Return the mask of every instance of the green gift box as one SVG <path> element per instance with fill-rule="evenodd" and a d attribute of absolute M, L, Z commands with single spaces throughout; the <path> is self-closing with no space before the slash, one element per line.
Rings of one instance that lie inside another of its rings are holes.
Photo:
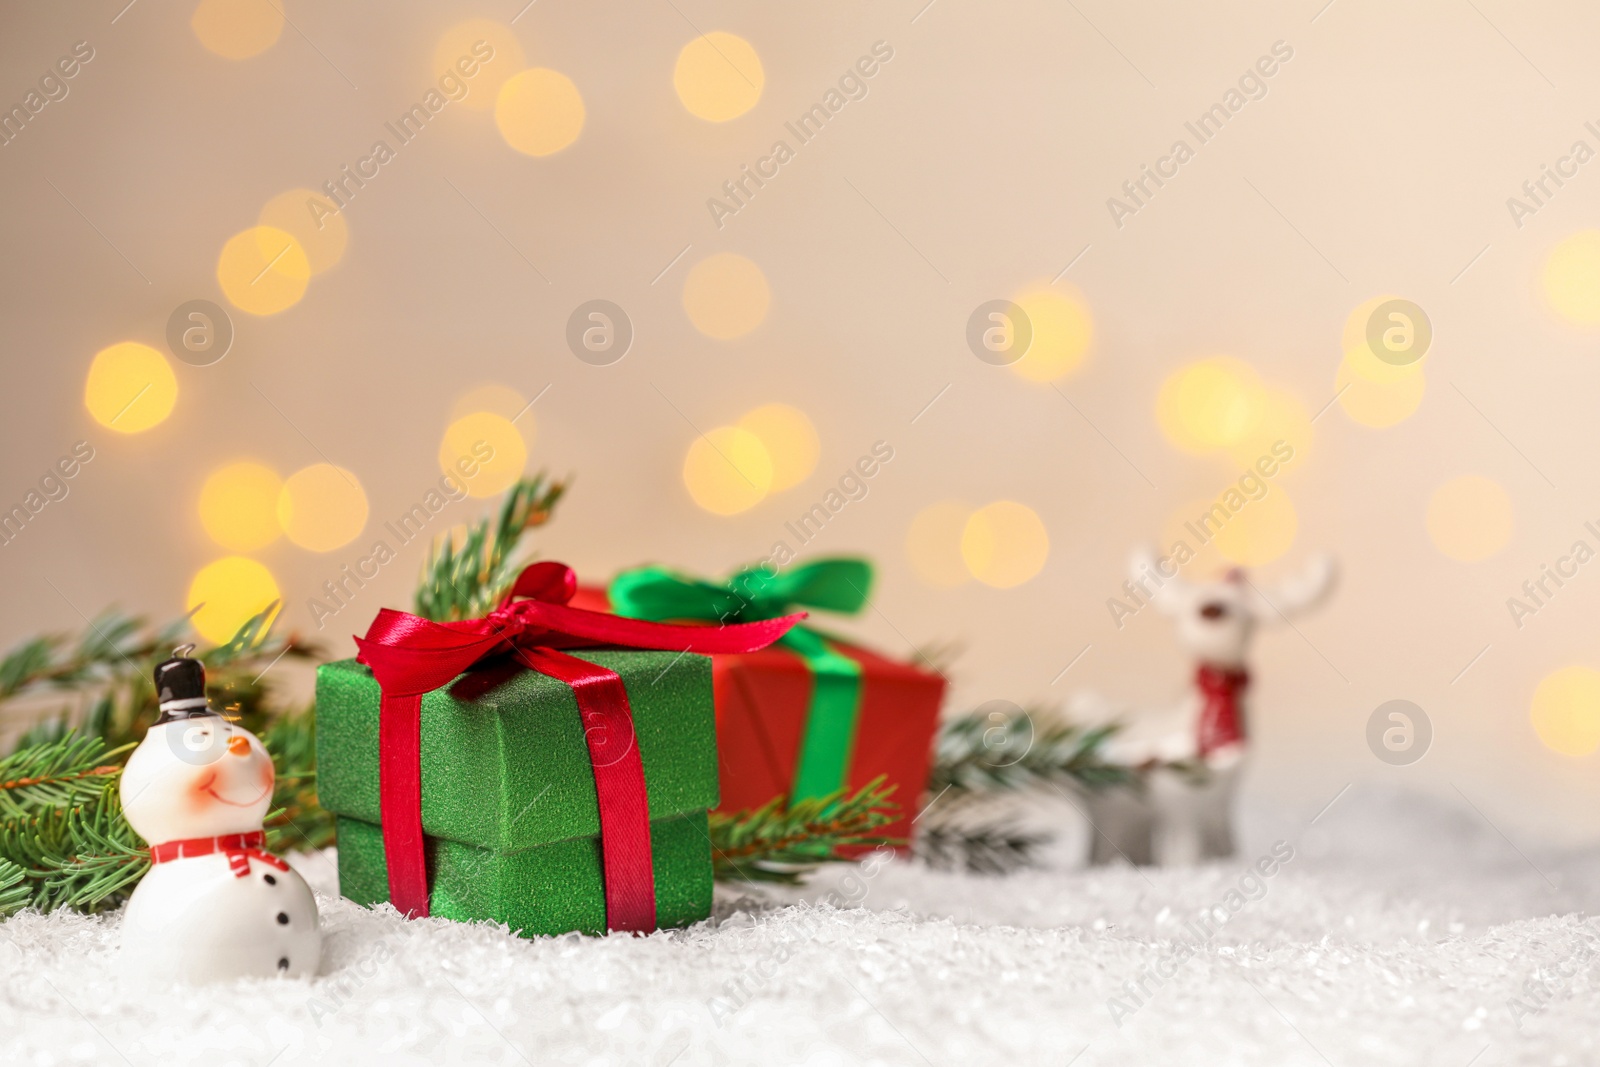
<path fill-rule="evenodd" d="M 482 662 L 421 699 L 421 812 L 429 880 L 429 912 L 450 919 L 499 921 L 527 936 L 607 930 L 599 803 L 590 753 L 573 687 L 500 656 Z M 718 772 L 710 658 L 681 652 L 599 649 L 571 652 L 573 656 L 617 673 L 626 689 L 645 780 L 657 922 L 662 927 L 687 925 L 709 916 L 713 886 L 707 811 L 718 803 Z M 349 900 L 368 905 L 390 899 L 380 808 L 379 756 L 380 688 L 371 671 L 353 659 L 318 668 L 316 729 L 319 801 L 337 817 L 340 890 Z"/>

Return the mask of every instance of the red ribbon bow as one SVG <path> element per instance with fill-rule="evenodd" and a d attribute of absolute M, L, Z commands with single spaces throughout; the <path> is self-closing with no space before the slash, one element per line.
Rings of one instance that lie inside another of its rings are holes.
<path fill-rule="evenodd" d="M 421 698 L 493 653 L 510 649 L 527 668 L 567 684 L 575 693 L 594 772 L 598 799 L 608 929 L 649 932 L 657 926 L 645 780 L 625 687 L 617 673 L 556 650 L 562 648 L 609 646 L 706 654 L 743 653 L 767 647 L 805 615 L 718 627 L 680 625 L 640 621 L 566 606 L 578 587 L 575 573 L 563 563 L 539 562 L 524 569 L 500 606 L 483 619 L 436 623 L 404 612 L 382 609 L 363 638 L 357 638 L 358 660 L 370 668 L 380 687 L 380 806 L 391 902 L 403 914 L 424 918 L 430 911 L 421 811 Z"/>
<path fill-rule="evenodd" d="M 1250 680 L 1248 672 L 1241 669 L 1227 669 L 1202 663 L 1196 671 L 1196 683 L 1201 692 L 1203 705 L 1197 725 L 1197 751 L 1202 760 L 1218 749 L 1244 742 L 1245 732 L 1240 697 Z"/>
<path fill-rule="evenodd" d="M 209 837 L 171 840 L 149 847 L 150 862 L 155 865 L 181 859 L 213 854 L 220 851 L 226 854 L 232 872 L 238 879 L 249 875 L 249 862 L 252 858 L 281 871 L 289 871 L 289 864 L 265 850 L 265 836 L 263 830 Z"/>

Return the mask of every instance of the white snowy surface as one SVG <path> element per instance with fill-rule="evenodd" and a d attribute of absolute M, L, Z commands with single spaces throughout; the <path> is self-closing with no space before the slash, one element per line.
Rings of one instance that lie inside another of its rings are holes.
<path fill-rule="evenodd" d="M 0 1064 L 250 1065 L 331 1064 L 858 1064 L 1157 1065 L 1600 1064 L 1600 920 L 1600 853 L 1558 854 L 1507 839 L 1475 811 L 1356 787 L 1319 818 L 1251 811 L 1250 830 L 1279 821 L 1285 832 L 1251 838 L 1235 862 L 1188 871 L 1053 869 L 995 879 L 937 872 L 909 862 L 887 862 L 871 872 L 837 867 L 801 890 L 720 891 L 714 918 L 691 929 L 636 937 L 520 939 L 494 926 L 402 921 L 390 910 L 360 909 L 336 897 L 329 855 L 295 857 L 318 892 L 327 937 L 322 973 L 314 980 L 274 980 L 181 991 L 123 987 L 113 973 L 119 918 L 25 914 L 0 924 Z M 1184 959 L 1185 920 L 1227 904 L 1240 885 L 1256 894 Z M 1296 854 L 1258 888 L 1242 875 L 1281 838 Z M 1143 982 L 1138 1002 L 1125 988 Z"/>

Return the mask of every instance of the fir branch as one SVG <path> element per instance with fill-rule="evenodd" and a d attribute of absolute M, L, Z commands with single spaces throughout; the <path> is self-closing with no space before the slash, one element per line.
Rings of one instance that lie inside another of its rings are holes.
<path fill-rule="evenodd" d="M 853 793 L 841 790 L 823 797 L 804 799 L 789 806 L 781 796 L 757 809 L 731 814 L 713 812 L 710 817 L 710 834 L 713 851 L 714 877 L 719 880 L 758 881 L 794 884 L 823 863 L 850 859 L 841 850 L 897 843 L 872 832 L 898 818 L 899 805 L 890 798 L 895 789 L 880 776 Z"/>
<path fill-rule="evenodd" d="M 14 749 L 61 741 L 72 731 L 99 738 L 111 747 L 138 742 L 159 713 L 151 676 L 155 665 L 170 656 L 189 628 L 186 617 L 155 628 L 143 619 L 108 611 L 92 624 L 76 642 L 64 635 L 39 636 L 23 643 L 0 661 L 0 699 L 44 688 L 71 692 L 77 702 L 44 717 L 22 735 Z M 265 673 L 279 658 L 312 659 L 321 652 L 314 643 L 273 635 L 270 628 L 278 610 L 276 603 L 245 622 L 230 641 L 198 655 L 207 667 L 209 696 L 217 708 L 257 734 L 274 718 Z"/>
<path fill-rule="evenodd" d="M 974 826 L 946 825 L 924 825 L 915 838 L 914 855 L 935 869 L 960 870 L 982 875 L 1004 875 L 1036 865 L 1038 850 L 1052 839 L 1049 835 L 1027 833 L 1005 823 L 993 823 Z"/>
<path fill-rule="evenodd" d="M 277 718 L 259 737 L 273 758 L 277 776 L 272 808 L 265 820 L 268 850 L 283 852 L 319 849 L 335 843 L 335 819 L 318 803 L 316 791 L 315 705 Z"/>
<path fill-rule="evenodd" d="M 93 801 L 101 791 L 107 778 L 120 774 L 123 760 L 132 745 L 109 751 L 98 737 L 69 735 L 60 740 L 24 748 L 0 760 L 0 818 L 28 817 L 53 808 L 62 808 Z"/>
<path fill-rule="evenodd" d="M 569 483 L 550 480 L 542 473 L 514 485 L 507 493 L 496 518 L 479 519 L 457 535 L 448 534 L 436 539 L 425 562 L 414 598 L 415 614 L 434 621 L 447 621 L 480 617 L 496 606 L 514 580 L 522 562 L 514 554 L 525 532 L 548 522 Z"/>
<path fill-rule="evenodd" d="M 1126 768 L 1106 762 L 1100 749 L 1117 728 L 1114 724 L 1090 728 L 1057 720 L 1036 710 L 1018 714 L 972 712 L 944 722 L 937 740 L 928 789 L 936 797 L 948 791 L 954 801 L 982 794 L 1013 791 L 1045 783 L 1093 789 L 1133 782 L 1133 774 Z"/>
<path fill-rule="evenodd" d="M 49 809 L 40 814 L 0 820 L 0 871 L 9 871 L 11 864 L 25 871 L 26 904 L 47 911 L 63 906 L 91 912 L 115 906 L 123 900 L 150 865 L 146 846 L 124 818 L 117 792 L 116 779 L 106 782 L 98 794 L 88 802 L 68 808 Z"/>
<path fill-rule="evenodd" d="M 91 621 L 87 630 L 75 641 L 66 634 L 49 634 L 33 637 L 16 646 L 0 660 L 0 701 L 43 687 L 72 688 L 109 677 L 118 669 L 122 660 L 137 655 L 140 649 L 139 631 L 144 627 L 143 621 L 111 609 Z"/>
<path fill-rule="evenodd" d="M 16 864 L 0 859 L 0 919 L 13 914 L 28 906 L 31 901 L 31 890 L 27 882 L 27 871 Z"/>

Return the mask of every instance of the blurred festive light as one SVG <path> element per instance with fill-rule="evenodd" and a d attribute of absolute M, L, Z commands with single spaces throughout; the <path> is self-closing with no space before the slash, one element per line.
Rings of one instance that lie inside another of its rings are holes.
<path fill-rule="evenodd" d="M 1388 382 L 1375 381 L 1354 369 L 1358 365 L 1365 366 L 1369 360 L 1377 366 L 1387 366 L 1375 359 L 1363 348 L 1341 363 L 1336 375 L 1335 388 L 1340 405 L 1352 420 L 1364 426 L 1380 429 L 1395 425 L 1412 415 L 1420 405 L 1426 388 L 1426 379 L 1418 368 L 1390 368 L 1403 374 Z"/>
<path fill-rule="evenodd" d="M 485 383 L 469 390 L 458 398 L 450 408 L 449 419 L 453 422 L 468 415 L 480 412 L 488 412 L 516 421 L 520 415 L 526 420 L 528 438 L 533 436 L 533 423 L 531 413 L 524 415 L 528 404 L 527 398 L 515 388 L 499 383 Z"/>
<path fill-rule="evenodd" d="M 820 442 L 814 426 L 803 412 L 788 405 L 773 403 L 754 409 L 741 418 L 738 426 L 756 435 L 765 447 L 772 465 L 771 492 L 783 491 L 802 482 L 814 471 L 820 454 Z"/>
<path fill-rule="evenodd" d="M 1220 513 L 1210 510 L 1219 504 L 1238 503 L 1239 497 L 1225 497 L 1199 508 L 1190 520 L 1198 526 L 1200 516 L 1210 514 L 1220 521 L 1220 526 L 1211 525 L 1213 543 L 1224 559 L 1238 566 L 1253 567 L 1268 564 L 1283 556 L 1293 545 L 1298 529 L 1297 512 L 1288 494 L 1279 484 L 1267 483 L 1269 487 L 1265 495 L 1258 499 L 1244 498 L 1245 503 L 1222 519 Z"/>
<path fill-rule="evenodd" d="M 337 213 L 336 205 L 324 195 L 309 189 L 298 188 L 273 197 L 263 208 L 258 219 L 260 226 L 278 229 L 291 235 L 306 254 L 310 275 L 322 273 L 337 264 L 343 256 L 348 240 L 347 227 L 342 213 Z"/>
<path fill-rule="evenodd" d="M 466 87 L 466 95 L 451 104 L 476 111 L 488 111 L 493 108 L 502 85 L 525 67 L 524 52 L 511 26 L 478 17 L 453 26 L 443 34 L 434 50 L 430 71 L 435 82 L 448 76 Z"/>
<path fill-rule="evenodd" d="M 1264 458 L 1280 467 L 1289 466 L 1298 469 L 1309 453 L 1313 432 L 1310 412 L 1295 394 L 1289 390 L 1268 387 L 1262 391 L 1258 418 L 1254 426 L 1235 444 L 1228 446 L 1229 457 L 1241 468 L 1255 468 Z M 1274 450 L 1280 441 L 1294 452 L 1287 460 Z"/>
<path fill-rule="evenodd" d="M 191 18 L 191 28 L 204 47 L 223 58 L 242 60 L 258 54 L 271 47 L 280 37 L 285 20 L 277 0 L 201 0 Z"/>
<path fill-rule="evenodd" d="M 1073 373 L 1083 365 L 1093 339 L 1093 322 L 1087 303 L 1076 293 L 1064 294 L 1043 285 L 1023 291 L 1013 301 L 1027 314 L 1032 330 L 1032 340 L 1025 354 L 1011 366 L 1016 373 L 1029 380 L 1043 382 L 1054 380 Z"/>
<path fill-rule="evenodd" d="M 1378 357 L 1367 342 L 1361 341 L 1345 352 L 1342 364 L 1354 378 L 1381 386 L 1403 386 L 1422 378 L 1426 357 L 1412 363 L 1396 365 Z M 1402 388 L 1403 393 L 1411 395 Z"/>
<path fill-rule="evenodd" d="M 1028 581 L 1042 569 L 1048 556 L 1049 542 L 1044 524 L 1032 509 L 1015 501 L 1003 500 L 985 505 L 969 516 L 963 528 L 960 543 L 961 556 L 972 576 L 985 584 L 998 588 L 1011 588 Z"/>
<path fill-rule="evenodd" d="M 972 576 L 962 555 L 962 538 L 968 519 L 973 515 L 973 509 L 961 501 L 943 500 L 930 505 L 918 512 L 909 526 L 905 545 L 907 556 L 915 573 L 926 584 L 935 588 L 954 588 L 970 580 Z"/>
<path fill-rule="evenodd" d="M 1247 363 L 1231 357 L 1219 356 L 1195 361 L 1175 372 L 1164 381 L 1157 398 L 1157 419 L 1164 433 L 1173 444 L 1187 452 L 1202 454 L 1240 443 L 1255 429 L 1262 415 L 1264 392 L 1256 373 Z"/>
<path fill-rule="evenodd" d="M 353 472 L 325 463 L 317 463 L 299 470 L 286 479 L 278 497 L 277 512 L 279 524 L 291 542 L 310 551 L 327 552 L 347 544 L 360 534 L 368 518 L 368 501 Z"/>
<path fill-rule="evenodd" d="M 719 515 L 732 515 L 749 509 L 762 500 L 773 486 L 773 463 L 761 439 L 749 430 L 734 425 L 714 428 L 691 443 L 683 465 L 683 480 L 692 499 L 703 509 Z"/>
<path fill-rule="evenodd" d="M 683 288 L 683 304 L 692 323 L 702 334 L 721 340 L 730 340 L 747 334 L 761 324 L 769 308 L 771 296 L 767 281 L 760 268 L 747 258 L 733 253 L 716 253 L 700 261 L 688 272 Z"/>
<path fill-rule="evenodd" d="M 529 414 L 514 424 L 507 416 L 488 411 L 478 411 L 456 419 L 446 428 L 438 453 L 441 470 L 458 478 L 471 497 L 486 497 L 496 495 L 511 487 L 524 474 L 530 445 L 534 434 L 534 424 Z"/>
<path fill-rule="evenodd" d="M 1509 543 L 1514 525 L 1512 505 L 1508 494 L 1498 483 L 1480 476 L 1466 475 L 1447 482 L 1433 492 L 1427 511 L 1427 526 L 1430 537 L 1441 553 L 1458 561 L 1475 562 L 1493 555 Z"/>
<path fill-rule="evenodd" d="M 1558 243 L 1549 253 L 1543 269 L 1542 280 L 1545 296 L 1554 311 L 1567 321 L 1580 326 L 1600 326 L 1600 230 L 1588 229 L 1576 233 Z"/>
<path fill-rule="evenodd" d="M 281 598 L 278 584 L 269 570 L 259 562 L 242 556 L 228 556 L 201 567 L 191 581 L 186 602 L 194 628 L 201 636 L 215 643 L 223 643 L 231 639 L 243 624 Z"/>
<path fill-rule="evenodd" d="M 178 391 L 177 380 L 165 356 L 149 346 L 135 342 L 122 342 L 100 350 L 92 360 L 85 384 L 85 404 L 92 417 L 102 425 L 121 433 L 138 433 L 157 425 L 169 415 L 175 405 Z"/>
<path fill-rule="evenodd" d="M 715 31 L 688 42 L 679 53 L 673 78 L 676 91 L 685 108 L 696 117 L 713 122 L 724 122 L 740 116 L 754 107 L 760 98 L 764 84 L 764 72 L 759 56 L 749 42 L 731 33 Z"/>
<path fill-rule="evenodd" d="M 585 122 L 585 109 L 579 90 L 568 77 L 556 71 L 544 68 L 531 68 L 515 74 L 500 87 L 495 108 L 495 121 L 506 143 L 517 151 L 530 156 L 541 157 L 560 151 L 577 139 Z"/>
<path fill-rule="evenodd" d="M 239 552 L 255 551 L 272 543 L 283 533 L 278 518 L 278 503 L 283 483 L 275 471 L 259 463 L 243 461 L 227 465 L 213 472 L 202 485 L 198 505 L 199 516 L 206 533 L 222 547 Z"/>
<path fill-rule="evenodd" d="M 1348 354 L 1353 349 L 1366 347 L 1368 325 L 1372 315 L 1380 306 L 1398 298 L 1395 294 L 1384 293 L 1374 296 L 1359 303 L 1349 312 L 1343 325 L 1341 337 L 1341 352 Z"/>
<path fill-rule="evenodd" d="M 1569 666 L 1549 674 L 1538 685 L 1532 698 L 1530 715 L 1537 737 L 1549 748 L 1564 755 L 1587 756 L 1600 748 L 1600 672 L 1584 666 Z"/>
<path fill-rule="evenodd" d="M 264 316 L 274 314 L 295 305 L 304 295 L 311 272 L 307 256 L 297 239 L 288 232 L 271 226 L 255 226 L 232 237 L 225 245 L 219 258 L 217 276 L 223 292 L 234 306 L 247 313 Z"/>

